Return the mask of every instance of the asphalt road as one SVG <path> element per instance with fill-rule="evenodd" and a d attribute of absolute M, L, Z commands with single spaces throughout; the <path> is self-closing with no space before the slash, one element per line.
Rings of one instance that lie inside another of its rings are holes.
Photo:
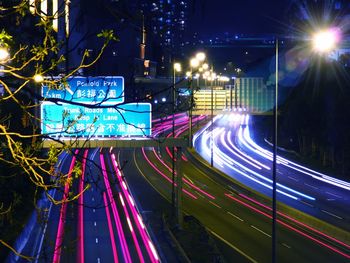
<path fill-rule="evenodd" d="M 75 159 L 82 160 L 81 168 L 82 174 L 71 184 L 65 184 L 61 190 L 56 191 L 55 198 L 61 201 L 65 196 L 70 197 L 69 192 L 77 193 L 83 192 L 75 201 L 67 202 L 54 206 L 50 214 L 43 244 L 38 262 L 155 262 L 159 261 L 158 253 L 145 225 L 141 215 L 126 182 L 123 178 L 114 156 L 106 150 L 100 153 L 99 149 L 75 151 L 76 156 L 68 156 L 62 164 L 61 171 L 71 177 L 75 175 L 71 172 L 76 164 Z"/>
<path fill-rule="evenodd" d="M 199 168 L 190 162 L 182 160 L 182 168 L 184 179 L 183 208 L 186 213 L 193 215 L 201 221 L 213 234 L 242 255 L 251 262 L 271 262 L 271 211 L 257 202 L 253 193 L 248 196 L 232 190 L 229 184 L 217 179 L 209 168 Z M 278 262 L 348 262 L 350 257 L 349 252 L 350 246 L 338 243 L 338 241 L 332 240 L 323 234 L 303 225 L 294 219 L 280 214 L 279 218 L 277 244 Z M 146 179 L 161 195 L 170 201 L 171 195 L 171 161 L 166 150 L 162 148 L 155 150 L 150 148 L 142 150 L 135 150 L 133 161 Z M 158 128 L 164 132 L 165 128 Z"/>
<path fill-rule="evenodd" d="M 328 180 L 326 176 L 317 172 L 285 159 L 279 158 L 277 166 L 277 176 L 278 190 L 277 197 L 279 201 L 346 230 L 350 231 L 350 208 L 348 204 L 350 199 L 350 184 L 346 182 L 338 185 L 337 180 Z M 230 176 L 251 188 L 262 193 L 267 196 L 271 197 L 272 160 L 272 155 L 267 151 L 272 149 L 268 144 L 264 145 L 266 149 L 262 149 L 253 141 L 253 128 L 246 121 L 239 117 L 245 115 L 232 114 L 230 115 L 223 115 L 216 120 L 213 126 L 214 154 L 214 166 Z M 211 127 L 208 125 L 207 129 L 202 131 L 195 142 L 195 147 L 198 153 L 210 163 L 210 145 L 211 135 L 210 131 Z"/>

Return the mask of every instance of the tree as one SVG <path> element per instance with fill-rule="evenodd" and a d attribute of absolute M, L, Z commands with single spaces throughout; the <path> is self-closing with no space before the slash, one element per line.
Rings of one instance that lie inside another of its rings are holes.
<path fill-rule="evenodd" d="M 68 55 L 61 51 L 65 48 L 65 39 L 60 39 L 52 23 L 64 16 L 64 10 L 61 14 L 62 7 L 58 9 L 57 13 L 49 15 L 40 10 L 39 1 L 35 1 L 36 5 L 30 6 L 28 1 L 18 0 L 16 1 L 7 1 L 4 5 L 0 0 L 0 24 L 5 28 L 0 28 L 0 46 L 5 54 L 0 62 L 0 86 L 2 90 L 0 94 L 0 142 L 1 146 L 0 159 L 1 176 L 0 181 L 1 192 L 0 199 L 0 231 L 12 220 L 11 214 L 20 203 L 27 204 L 30 194 L 34 203 L 38 192 L 45 192 L 48 198 L 55 204 L 60 204 L 64 200 L 54 200 L 49 193 L 49 189 L 60 188 L 68 183 L 72 184 L 71 180 L 80 176 L 79 164 L 75 169 L 75 177 L 70 177 L 55 170 L 55 164 L 60 154 L 65 151 L 71 152 L 71 145 L 63 142 L 61 148 L 50 148 L 47 152 L 43 151 L 42 139 L 51 139 L 48 135 L 40 134 L 40 118 L 37 113 L 43 100 L 50 101 L 51 99 L 42 97 L 40 91 L 40 84 L 48 86 L 52 89 L 65 89 L 67 85 L 67 79 L 84 69 L 93 66 L 101 56 L 109 43 L 117 39 L 112 30 L 103 30 L 95 37 L 102 39 L 101 48 L 92 57 L 88 50 L 83 50 L 80 64 L 74 68 L 68 68 L 66 63 Z M 70 193 L 65 201 L 76 200 L 81 193 Z M 9 244 L 0 235 L 0 247 L 5 246 L 11 248 Z M 70 101 L 59 101 L 52 99 L 53 103 L 73 103 Z M 61 68 L 65 68 L 65 73 L 61 74 Z"/>

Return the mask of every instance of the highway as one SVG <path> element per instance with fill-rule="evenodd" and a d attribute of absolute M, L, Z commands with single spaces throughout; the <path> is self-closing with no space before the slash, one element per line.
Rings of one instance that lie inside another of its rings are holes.
<path fill-rule="evenodd" d="M 256 196 L 253 192 L 236 190 L 240 188 L 231 180 L 227 180 L 215 173 L 207 167 L 198 165 L 187 160 L 191 157 L 185 154 L 181 157 L 183 176 L 183 208 L 185 212 L 194 216 L 200 220 L 213 235 L 242 255 L 248 262 L 271 262 L 271 208 L 261 201 L 261 196 Z M 279 211 L 278 216 L 278 262 L 325 262 L 346 262 L 350 261 L 350 245 L 311 226 L 298 219 Z M 156 149 L 148 148 L 134 151 L 120 151 L 120 158 L 133 161 L 139 172 L 165 199 L 170 200 L 172 184 L 171 177 L 171 149 L 163 148 Z M 154 134 L 165 133 L 171 136 L 171 119 L 154 121 Z M 179 136 L 187 131 L 188 121 L 185 116 L 177 116 L 175 136 Z M 204 118 L 199 116 L 193 122 L 200 121 Z M 348 241 L 349 234 L 344 232 Z M 112 151 L 119 152 L 118 148 Z"/>
<path fill-rule="evenodd" d="M 210 162 L 211 154 L 210 143 L 212 138 L 214 147 L 214 166 L 235 179 L 267 196 L 271 196 L 272 180 L 272 155 L 270 146 L 266 144 L 264 148 L 256 144 L 253 138 L 254 131 L 249 122 L 249 115 L 236 113 L 232 113 L 216 117 L 213 129 L 213 139 L 211 136 L 211 128 L 209 125 L 200 131 L 195 138 L 194 144 L 197 151 L 205 159 Z M 277 163 L 277 198 L 286 204 L 332 224 L 340 227 L 348 231 L 350 230 L 350 208 L 348 205 L 350 198 L 350 183 L 339 180 L 278 156 Z"/>
<path fill-rule="evenodd" d="M 60 170 L 67 175 L 67 180 L 74 176 L 74 168 L 77 164 L 76 160 L 80 160 L 81 165 L 77 167 L 81 172 L 80 176 L 70 183 L 64 183 L 62 190 L 57 190 L 54 196 L 55 200 L 63 200 L 62 204 L 52 207 L 44 239 L 37 262 L 159 262 L 160 259 L 156 248 L 143 221 L 142 216 L 123 177 L 114 155 L 105 150 L 100 152 L 99 149 L 83 150 L 75 150 L 74 155 L 66 155 L 62 162 Z M 82 193 L 73 201 L 67 201 L 76 193 Z"/>

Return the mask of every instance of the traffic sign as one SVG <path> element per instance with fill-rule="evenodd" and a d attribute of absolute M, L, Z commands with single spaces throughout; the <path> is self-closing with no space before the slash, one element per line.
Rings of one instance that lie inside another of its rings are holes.
<path fill-rule="evenodd" d="M 60 99 L 68 101 L 73 101 L 78 103 L 89 104 L 95 104 L 100 103 L 104 105 L 112 105 L 124 102 L 124 78 L 120 76 L 103 76 L 91 77 L 73 76 L 75 77 L 68 78 L 65 84 L 62 83 L 60 89 L 53 89 L 47 86 L 42 86 L 42 96 L 45 98 L 53 98 Z"/>
<path fill-rule="evenodd" d="M 56 137 L 60 136 L 67 137 L 89 137 L 93 136 L 104 137 L 127 136 L 151 136 L 151 103 L 132 103 L 106 108 L 90 108 L 82 106 L 78 106 L 69 104 L 58 105 L 51 103 L 43 103 L 41 109 L 41 120 L 42 118 L 41 128 L 42 134 L 46 134 L 51 137 Z"/>

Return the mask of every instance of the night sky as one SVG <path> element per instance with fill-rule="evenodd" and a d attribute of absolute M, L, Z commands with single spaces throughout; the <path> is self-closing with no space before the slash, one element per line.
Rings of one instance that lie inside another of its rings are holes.
<path fill-rule="evenodd" d="M 195 6 L 191 13 L 191 18 L 190 23 L 193 28 L 193 30 L 199 32 L 200 35 L 205 36 L 221 35 L 225 32 L 244 34 L 260 34 L 277 33 L 283 31 L 287 25 L 284 18 L 287 12 L 289 4 L 293 1 L 289 0 L 242 0 L 238 1 L 234 0 L 197 0 L 195 2 Z"/>

